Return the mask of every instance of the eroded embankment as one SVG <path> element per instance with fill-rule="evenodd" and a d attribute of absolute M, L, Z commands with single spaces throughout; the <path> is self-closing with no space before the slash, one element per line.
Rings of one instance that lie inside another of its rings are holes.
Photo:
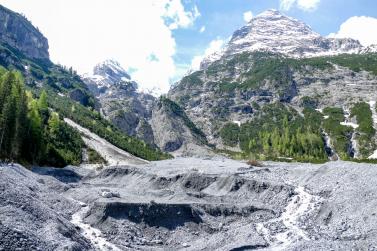
<path fill-rule="evenodd" d="M 83 179 L 83 187 L 71 190 L 79 195 L 85 188 L 86 194 L 82 197 L 88 200 L 90 208 L 83 220 L 86 224 L 100 230 L 103 237 L 121 249 L 128 248 L 140 249 L 157 248 L 165 249 L 170 248 L 176 249 L 183 248 L 194 250 L 201 250 L 220 249 L 228 250 L 242 246 L 250 246 L 265 247 L 269 245 L 262 234 L 255 230 L 256 224 L 274 219 L 282 213 L 295 193 L 293 186 L 277 183 L 266 182 L 253 178 L 249 178 L 243 174 L 250 171 L 245 169 L 238 173 L 219 174 L 215 173 L 204 173 L 197 170 L 191 170 L 165 175 L 134 167 L 110 167 L 99 173 L 90 175 Z M 101 195 L 104 189 L 118 195 L 117 197 L 105 198 Z"/>

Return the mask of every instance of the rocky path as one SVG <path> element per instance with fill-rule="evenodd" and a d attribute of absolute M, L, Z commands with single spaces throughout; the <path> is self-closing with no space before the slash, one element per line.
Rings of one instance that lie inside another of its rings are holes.
<path fill-rule="evenodd" d="M 279 218 L 268 221 L 267 222 L 259 223 L 255 226 L 257 230 L 270 245 L 269 250 L 283 250 L 290 246 L 292 243 L 303 240 L 310 241 L 310 237 L 306 231 L 302 228 L 303 222 L 308 216 L 319 209 L 322 202 L 322 199 L 318 196 L 312 195 L 305 191 L 304 187 L 299 186 L 295 190 L 296 194 L 291 200 Z"/>
<path fill-rule="evenodd" d="M 148 162 L 129 153 L 113 145 L 104 139 L 84 128 L 73 121 L 67 118 L 63 119 L 67 124 L 76 129 L 82 134 L 82 137 L 86 145 L 95 150 L 106 160 L 109 165 L 121 165 L 140 164 L 144 164 L 148 163 Z"/>

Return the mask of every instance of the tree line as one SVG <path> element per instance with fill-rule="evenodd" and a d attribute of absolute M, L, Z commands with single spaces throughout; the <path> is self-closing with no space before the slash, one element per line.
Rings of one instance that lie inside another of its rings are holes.
<path fill-rule="evenodd" d="M 300 161 L 323 162 L 327 160 L 327 156 L 324 147 L 324 143 L 321 132 L 321 114 L 312 109 L 308 108 L 304 110 L 304 117 L 300 116 L 296 111 L 290 109 L 279 103 L 269 105 L 265 106 L 253 120 L 240 126 L 233 123 L 226 124 L 220 132 L 221 137 L 224 144 L 230 146 L 235 146 L 239 145 L 245 156 L 250 158 L 267 159 L 290 158 Z"/>

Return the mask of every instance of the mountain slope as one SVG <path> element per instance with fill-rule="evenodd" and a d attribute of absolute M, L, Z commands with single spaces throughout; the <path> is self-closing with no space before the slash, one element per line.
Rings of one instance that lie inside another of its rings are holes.
<path fill-rule="evenodd" d="M 107 60 L 94 67 L 93 74 L 84 76 L 84 80 L 88 87 L 98 100 L 98 108 L 103 116 L 109 120 L 127 134 L 140 138 L 150 145 L 158 147 L 164 151 L 171 152 L 175 155 L 196 155 L 209 152 L 206 146 L 207 142 L 204 135 L 200 134 L 182 109 L 175 103 L 165 98 L 158 99 L 151 95 L 138 90 L 138 84 L 132 80 L 126 71 L 122 68 L 118 62 L 111 60 Z"/>
<path fill-rule="evenodd" d="M 74 70 L 58 65 L 53 64 L 49 59 L 48 54 L 48 45 L 47 41 L 32 24 L 20 15 L 5 8 L 0 7 L 0 18 L 4 18 L 5 22 L 0 30 L 0 66 L 21 72 L 25 80 L 26 88 L 32 92 L 36 97 L 40 96 L 43 90 L 47 92 L 48 96 L 48 105 L 63 117 L 67 117 L 84 127 L 89 129 L 118 147 L 139 157 L 149 160 L 156 160 L 168 158 L 171 156 L 163 153 L 161 151 L 146 144 L 142 141 L 123 133 L 115 126 L 100 116 L 98 112 L 93 109 L 97 106 L 95 98 L 81 78 Z M 15 39 L 16 41 L 10 42 Z"/>
<path fill-rule="evenodd" d="M 309 116 L 316 114 L 314 109 L 321 111 L 325 108 L 340 107 L 341 117 L 332 118 L 333 114 L 319 114 L 319 130 L 312 131 L 312 126 L 310 132 L 323 139 L 321 149 L 333 148 L 334 152 L 338 152 L 343 159 L 353 158 L 357 148 L 363 149 L 363 154 L 356 156 L 361 159 L 368 158 L 375 148 L 376 135 L 369 135 L 373 144 L 368 144 L 359 137 L 365 133 L 349 126 L 350 119 L 345 115 L 360 101 L 367 103 L 377 100 L 377 55 L 372 53 L 358 54 L 363 48 L 358 41 L 348 39 L 340 40 L 322 38 L 305 24 L 274 11 L 268 11 L 256 17 L 246 26 L 235 32 L 231 40 L 224 49 L 204 61 L 201 69 L 186 76 L 169 91 L 169 98 L 181 105 L 189 117 L 207 136 L 209 142 L 220 148 L 232 150 L 241 150 L 245 153 L 275 158 L 282 157 L 298 158 L 296 154 L 300 152 L 303 157 L 304 146 L 286 153 L 280 149 L 285 141 L 290 140 L 288 145 L 298 138 L 298 129 L 300 134 L 307 130 L 304 123 L 295 128 L 290 128 L 286 138 L 283 137 L 283 126 L 278 127 L 274 137 L 279 141 L 274 145 L 272 141 L 274 127 L 266 131 L 266 135 L 262 136 L 266 125 L 262 119 L 267 110 L 275 121 L 283 121 L 282 113 L 287 113 L 284 109 L 276 108 L 282 105 L 295 111 L 304 118 L 304 109 L 310 109 Z M 222 130 L 229 123 L 240 125 L 241 138 L 237 138 L 235 146 L 227 144 L 234 139 L 222 138 L 222 135 L 230 135 Z M 315 153 L 306 153 L 309 160 L 323 150 L 317 149 Z M 289 123 L 293 123 L 294 111 L 287 114 Z M 249 126 L 258 122 L 260 127 L 255 130 Z M 326 140 L 326 130 L 330 131 L 330 141 Z M 257 141 L 252 143 L 253 138 Z"/>

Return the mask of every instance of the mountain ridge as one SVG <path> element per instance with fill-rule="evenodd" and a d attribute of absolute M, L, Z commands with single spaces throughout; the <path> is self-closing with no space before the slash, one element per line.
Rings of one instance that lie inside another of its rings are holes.
<path fill-rule="evenodd" d="M 303 22 L 291 17 L 287 16 L 276 10 L 271 9 L 265 11 L 253 18 L 244 26 L 234 32 L 230 40 L 223 49 L 212 54 L 203 59 L 200 69 L 203 69 L 213 62 L 219 59 L 223 56 L 227 56 L 247 52 L 252 52 L 257 51 L 278 53 L 297 58 L 337 55 L 345 53 L 350 54 L 355 54 L 373 51 L 374 46 L 368 47 L 362 46 L 358 40 L 347 38 L 332 38 L 324 37 L 312 30 L 312 28 Z"/>

